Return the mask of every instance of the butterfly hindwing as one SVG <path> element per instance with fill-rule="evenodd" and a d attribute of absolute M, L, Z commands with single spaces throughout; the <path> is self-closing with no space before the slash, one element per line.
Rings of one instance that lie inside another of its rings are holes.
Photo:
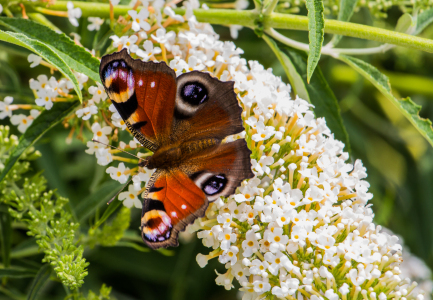
<path fill-rule="evenodd" d="M 101 80 L 108 94 L 114 105 L 132 133 L 143 145 L 153 151 L 159 148 L 162 144 L 166 143 L 172 128 L 176 89 L 176 79 L 175 72 L 164 63 L 146 62 L 139 60 L 135 60 L 130 57 L 125 49 L 117 53 L 103 57 L 101 61 L 100 70 Z"/>
<path fill-rule="evenodd" d="M 143 202 L 142 218 L 141 219 L 142 237 L 148 246 L 154 249 L 162 247 L 174 246 L 178 246 L 178 232 L 184 230 L 187 225 L 191 223 L 197 218 L 203 216 L 208 205 L 208 201 L 203 191 L 199 189 L 195 183 L 185 173 L 180 170 L 172 170 L 168 172 L 164 171 L 157 171 L 155 182 L 148 187 Z"/>
<path fill-rule="evenodd" d="M 176 169 L 168 172 L 164 171 L 157 171 L 156 179 L 154 183 L 149 184 L 143 203 L 142 218 L 142 238 L 152 248 L 177 246 L 178 231 L 183 231 L 188 224 L 192 223 L 195 219 L 204 215 L 209 201 L 213 201 L 222 196 L 226 197 L 232 194 L 245 178 L 252 178 L 250 158 L 251 151 L 247 147 L 244 139 L 233 142 L 219 145 L 187 160 Z"/>

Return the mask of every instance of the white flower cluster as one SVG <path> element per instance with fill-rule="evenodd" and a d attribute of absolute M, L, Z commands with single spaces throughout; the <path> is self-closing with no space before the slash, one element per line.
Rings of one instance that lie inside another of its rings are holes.
<path fill-rule="evenodd" d="M 235 195 L 211 203 L 205 217 L 197 220 L 189 229 L 197 232 L 204 245 L 214 249 L 207 255 L 198 254 L 197 261 L 203 268 L 211 258 L 217 258 L 227 269 L 226 273 L 217 275 L 216 283 L 232 289 L 234 277 L 240 284 L 244 299 L 309 299 L 317 300 L 358 299 L 423 299 L 423 295 L 412 292 L 416 285 L 403 276 L 399 266 L 402 261 L 401 250 L 397 237 L 381 232 L 381 228 L 373 223 L 373 214 L 368 202 L 372 196 L 368 191 L 369 185 L 364 179 L 367 175 L 361 162 L 347 163 L 348 155 L 344 150 L 344 144 L 334 139 L 324 119 L 315 117 L 308 102 L 290 97 L 291 88 L 257 62 L 248 62 L 239 56 L 244 52 L 231 42 L 222 42 L 209 24 L 198 23 L 191 11 L 200 6 L 197 0 L 185 1 L 186 12 L 184 16 L 176 15 L 163 1 L 154 0 L 151 10 L 146 1 L 142 1 L 144 8 L 138 13 L 134 10 L 129 11 L 131 32 L 123 37 L 112 36 L 113 47 L 118 49 L 127 48 L 132 55 L 143 60 L 166 61 L 177 75 L 194 70 L 206 72 L 224 81 L 232 80 L 243 111 L 245 131 L 239 135 L 228 137 L 227 141 L 244 137 L 252 151 L 252 164 L 255 177 L 243 183 Z M 94 139 L 109 144 L 126 126 L 112 104 L 108 109 L 107 96 L 99 83 L 86 89 L 92 98 L 76 111 L 75 118 L 91 127 Z M 152 173 L 144 168 L 129 168 L 122 162 L 128 162 L 127 158 L 115 156 L 121 150 L 114 150 L 103 144 L 88 141 L 86 153 L 95 154 L 98 164 L 106 166 L 114 160 L 123 161 L 106 169 L 112 179 L 125 183 L 130 179 L 134 182 L 119 197 L 125 206 L 142 208 L 138 196 Z M 40 76 L 29 84 L 37 95 L 36 104 L 48 110 L 59 95 L 66 97 L 73 87 L 69 81 Z M 11 117 L 12 98 L 0 103 L 0 118 Z M 122 150 L 138 149 L 137 142 L 132 137 L 129 143 L 119 143 Z M 82 14 L 69 4 L 69 17 L 72 23 Z M 97 30 L 102 23 L 100 19 L 92 19 L 89 30 Z M 166 30 L 167 25 L 183 23 L 178 32 Z M 86 76 L 76 73 L 81 89 L 88 80 Z M 41 62 L 36 56 L 28 59 L 35 65 Z M 117 5 L 119 1 L 111 0 L 111 5 Z M 151 153 L 139 153 L 143 158 Z"/>

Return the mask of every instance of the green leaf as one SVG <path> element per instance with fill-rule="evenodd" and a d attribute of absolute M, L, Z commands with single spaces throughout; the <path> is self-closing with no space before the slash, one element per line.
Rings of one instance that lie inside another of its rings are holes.
<path fill-rule="evenodd" d="M 410 34 L 411 28 L 415 25 L 414 21 L 412 17 L 409 13 L 405 13 L 398 19 L 395 31 L 399 32 L 406 33 Z"/>
<path fill-rule="evenodd" d="M 20 33 L 6 32 L 0 30 L 0 40 L 27 48 L 38 55 L 44 58 L 44 59 L 55 67 L 66 77 L 73 83 L 75 90 L 80 100 L 82 99 L 82 96 L 77 79 L 69 67 L 62 58 L 48 46 L 41 42 L 37 40 L 29 38 L 25 35 Z"/>
<path fill-rule="evenodd" d="M 151 250 L 150 248 L 144 247 L 132 242 L 120 241 L 118 241 L 115 246 L 120 247 L 127 247 L 132 248 L 141 252 L 150 252 Z"/>
<path fill-rule="evenodd" d="M 338 15 L 338 19 L 339 21 L 348 22 L 351 18 L 355 10 L 358 0 L 340 0 L 340 7 Z M 331 45 L 337 45 L 339 41 L 340 41 L 342 36 L 340 35 L 334 35 L 330 42 Z"/>
<path fill-rule="evenodd" d="M 262 38 L 266 41 L 277 57 L 281 64 L 290 82 L 295 94 L 301 98 L 310 102 L 309 96 L 303 79 L 296 69 L 289 57 L 285 53 L 281 51 L 276 42 L 276 41 L 266 35 L 263 35 Z"/>
<path fill-rule="evenodd" d="M 391 101 L 422 135 L 433 147 L 433 133 L 432 122 L 428 119 L 420 118 L 419 113 L 421 107 L 413 102 L 410 98 L 397 99 L 392 93 L 388 78 L 373 66 L 359 59 L 347 56 L 340 56 L 339 59 L 345 62 L 373 84 L 387 99 Z"/>
<path fill-rule="evenodd" d="M 3 269 L 0 269 L 0 278 L 4 277 L 21 278 L 33 277 L 36 275 L 36 271 L 32 269 L 20 268 L 7 268 Z"/>
<path fill-rule="evenodd" d="M 106 182 L 100 186 L 97 190 L 93 192 L 76 206 L 75 211 L 77 219 L 80 222 L 90 217 L 94 213 L 96 209 L 107 203 L 122 187 L 118 182 L 110 180 L 110 181 Z"/>
<path fill-rule="evenodd" d="M 346 151 L 350 152 L 350 145 L 348 135 L 343 123 L 338 102 L 334 94 L 330 88 L 326 80 L 319 67 L 317 69 L 311 78 L 310 84 L 307 84 L 307 55 L 302 51 L 294 49 L 280 43 L 272 42 L 281 52 L 280 56 L 284 55 L 286 60 L 290 61 L 290 65 L 296 69 L 291 71 L 292 73 L 296 72 L 301 77 L 307 92 L 310 102 L 315 106 L 314 111 L 317 117 L 324 117 L 328 126 L 335 137 L 346 145 Z M 267 39 L 272 40 L 268 36 Z"/>
<path fill-rule="evenodd" d="M 0 211 L 0 244 L 1 248 L 2 262 L 5 268 L 8 268 L 10 265 L 10 257 L 12 242 L 11 238 L 12 230 L 11 224 L 12 220 L 9 213 L 4 211 Z"/>
<path fill-rule="evenodd" d="M 325 22 L 324 17 L 324 8 L 322 0 L 306 0 L 306 5 L 308 12 L 308 18 L 309 40 L 309 51 L 307 69 L 307 83 L 309 83 L 313 73 L 319 61 L 324 37 L 324 26 Z"/>
<path fill-rule="evenodd" d="M 41 137 L 49 130 L 64 119 L 79 103 L 79 101 L 75 101 L 71 102 L 60 102 L 54 103 L 53 107 L 49 110 L 45 110 L 40 114 L 20 137 L 19 142 L 17 146 L 10 155 L 0 176 L 0 182 L 2 181 L 18 160 L 23 153 L 30 147 Z"/>
<path fill-rule="evenodd" d="M 416 35 L 417 35 L 422 32 L 425 28 L 433 22 L 433 8 L 431 8 L 429 9 L 424 11 L 417 16 L 416 21 L 416 28 L 413 34 Z"/>
<path fill-rule="evenodd" d="M 95 229 L 97 228 L 105 222 L 111 215 L 112 214 L 122 205 L 122 201 L 114 200 L 108 207 L 104 212 L 100 219 L 97 221 L 93 227 L 93 229 Z"/>
<path fill-rule="evenodd" d="M 0 18 L 0 24 L 16 32 L 24 34 L 28 37 L 39 41 L 50 47 L 53 51 L 57 53 L 70 68 L 86 75 L 95 81 L 100 82 L 99 67 L 100 62 L 82 47 L 77 45 L 68 37 L 63 33 L 58 33 L 48 27 L 36 22 L 30 20 L 19 18 Z"/>
<path fill-rule="evenodd" d="M 27 296 L 27 300 L 34 300 L 38 299 L 37 297 L 38 293 L 48 280 L 49 280 L 52 269 L 50 265 L 46 264 L 41 267 L 33 281 L 31 287 Z"/>

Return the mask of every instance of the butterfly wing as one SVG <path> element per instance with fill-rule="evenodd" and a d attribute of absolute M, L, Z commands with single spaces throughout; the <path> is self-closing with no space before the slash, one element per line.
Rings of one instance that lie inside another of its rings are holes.
<path fill-rule="evenodd" d="M 170 135 L 173 122 L 173 116 L 175 103 L 176 87 L 176 76 L 174 71 L 163 62 L 158 63 L 152 62 L 144 62 L 137 60 L 131 58 L 126 49 L 121 50 L 123 51 L 104 56 L 101 61 L 100 68 L 100 77 L 108 95 L 129 129 L 134 136 L 146 147 L 155 152 L 161 145 L 166 143 Z"/>
<path fill-rule="evenodd" d="M 233 88 L 234 82 L 224 82 L 212 77 L 207 73 L 194 71 L 180 75 L 177 79 L 177 88 L 174 112 L 174 129 L 172 135 L 172 140 L 180 140 L 184 141 L 214 138 L 221 140 L 227 136 L 238 133 L 244 130 L 241 114 L 242 110 L 240 107 Z"/>
<path fill-rule="evenodd" d="M 173 247 L 178 245 L 178 232 L 184 230 L 187 225 L 191 223 L 197 218 L 203 216 L 208 205 L 208 201 L 203 191 L 191 180 L 187 174 L 178 169 L 167 172 L 158 170 L 154 183 L 149 186 L 144 199 L 141 222 L 142 234 L 143 241 L 150 247 L 154 249 L 171 246 Z"/>
<path fill-rule="evenodd" d="M 240 185 L 242 180 L 252 177 L 250 157 L 251 152 L 247 147 L 245 140 L 237 140 L 237 141 L 220 145 L 210 149 L 184 162 L 179 168 L 168 171 L 164 170 L 156 171 L 154 183 L 150 182 L 144 198 L 141 223 L 142 227 L 142 238 L 152 249 L 178 245 L 178 233 L 184 230 L 187 225 L 194 222 L 196 218 L 203 216 L 208 206 L 208 201 L 213 201 L 222 196 L 226 197 L 234 193 L 236 188 Z"/>

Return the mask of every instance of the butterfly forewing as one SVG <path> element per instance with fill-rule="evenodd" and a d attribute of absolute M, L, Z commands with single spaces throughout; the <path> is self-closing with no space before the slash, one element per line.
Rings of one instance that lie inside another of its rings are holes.
<path fill-rule="evenodd" d="M 164 63 L 158 63 L 150 62 L 144 63 L 140 60 L 135 60 L 130 57 L 125 48 L 120 52 L 105 56 L 101 59 L 100 72 L 101 80 L 107 92 L 114 105 L 132 133 L 143 145 L 153 151 L 157 150 L 162 144 L 166 143 L 171 131 L 175 101 L 176 85 L 176 77 L 174 71 Z"/>

